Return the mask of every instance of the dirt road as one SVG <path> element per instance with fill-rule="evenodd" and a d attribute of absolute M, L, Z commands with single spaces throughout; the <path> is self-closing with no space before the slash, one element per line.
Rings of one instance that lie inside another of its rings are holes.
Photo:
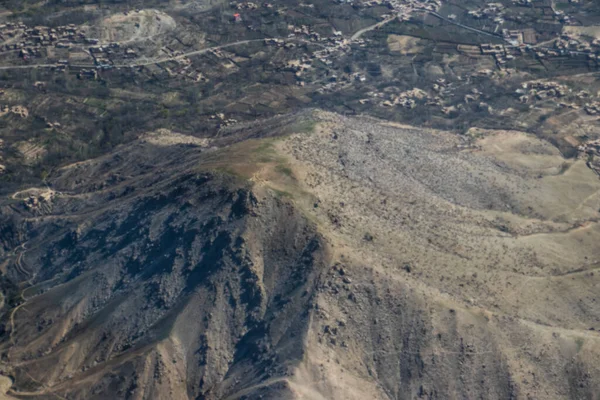
<path fill-rule="evenodd" d="M 392 21 L 396 18 L 396 15 L 393 16 L 388 18 L 384 20 L 372 25 L 362 29 L 353 34 L 350 39 L 352 40 L 356 40 L 360 38 L 364 33 L 371 31 L 380 27 Z"/>
<path fill-rule="evenodd" d="M 112 66 L 116 68 L 133 67 L 138 67 L 152 65 L 182 59 L 191 56 L 204 54 L 208 52 L 245 44 L 264 41 L 266 39 L 263 38 L 257 39 L 244 40 L 217 46 L 191 51 L 172 57 L 168 57 L 158 58 L 124 64 L 116 64 Z M 34 64 L 30 65 L 10 66 L 0 66 L 0 70 L 21 69 L 48 68 L 58 67 L 60 64 Z M 80 68 L 95 68 L 95 65 L 71 65 L 71 67 Z M 287 39 L 291 41 L 295 39 Z"/>

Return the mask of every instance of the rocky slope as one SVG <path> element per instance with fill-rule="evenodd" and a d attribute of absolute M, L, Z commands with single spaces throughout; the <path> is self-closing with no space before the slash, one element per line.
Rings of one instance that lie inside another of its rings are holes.
<path fill-rule="evenodd" d="M 12 306 L 24 301 L 22 310 L 5 314 L 4 362 L 13 367 L 19 393 L 82 398 L 176 398 L 216 397 L 237 392 L 242 384 L 238 376 L 253 376 L 242 385 L 257 384 L 270 377 L 286 375 L 288 366 L 301 359 L 303 339 L 318 272 L 328 264 L 326 247 L 317 230 L 290 205 L 267 193 L 259 199 L 247 184 L 222 174 L 193 169 L 204 151 L 195 144 L 169 144 L 165 147 L 148 140 L 132 144 L 104 158 L 66 168 L 58 173 L 52 183 L 53 193 L 34 205 L 18 204 L 3 207 L 3 248 L 19 248 L 4 255 L 11 258 L 4 277 L 12 282 L 27 281 L 24 292 L 10 291 Z"/>
<path fill-rule="evenodd" d="M 599 389 L 600 311 L 597 305 L 600 182 L 583 161 L 565 160 L 553 146 L 518 132 L 479 132 L 468 140 L 442 132 L 390 125 L 378 121 L 314 112 L 226 130 L 211 143 L 164 131 L 150 134 L 103 157 L 60 169 L 49 178 L 49 187 L 18 191 L 0 207 L 2 291 L 2 370 L 15 381 L 8 394 L 14 398 L 249 399 L 307 398 L 312 399 L 593 398 Z"/>

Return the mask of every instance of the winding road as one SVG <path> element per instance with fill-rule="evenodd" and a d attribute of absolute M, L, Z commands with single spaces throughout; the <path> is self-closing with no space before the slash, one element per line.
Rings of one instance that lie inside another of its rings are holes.
<path fill-rule="evenodd" d="M 287 41 L 298 41 L 321 46 L 321 44 L 312 42 L 301 38 L 262 38 L 258 39 L 254 39 L 244 40 L 202 49 L 191 51 L 174 56 L 151 59 L 124 64 L 115 64 L 111 66 L 116 68 L 139 67 L 158 64 L 176 60 L 180 60 L 190 56 L 199 55 L 213 51 L 250 43 L 262 42 L 269 39 L 283 39 Z M 0 70 L 23 69 L 46 68 L 55 68 L 64 65 L 58 64 L 32 64 L 30 65 L 8 66 L 0 66 Z M 69 65 L 69 67 L 80 68 L 95 68 L 95 65 Z M 370 30 L 369 28 L 365 28 L 366 30 Z M 369 27 L 373 29 L 375 27 Z"/>
<path fill-rule="evenodd" d="M 250 43 L 259 42 L 269 39 L 280 39 L 288 41 L 297 41 L 304 42 L 315 45 L 323 45 L 300 38 L 291 38 L 267 38 L 243 40 L 207 48 L 186 52 L 175 56 L 141 60 L 125 64 L 115 64 L 111 67 L 118 68 L 132 68 L 158 64 L 176 60 L 180 60 L 190 56 L 199 55 L 213 51 Z M 476 28 L 454 21 L 434 11 L 428 10 L 420 9 L 415 11 L 421 11 L 436 17 L 448 23 L 473 32 L 495 38 L 511 44 L 513 44 L 501 35 Z M 358 40 L 363 34 L 381 27 L 396 19 L 399 14 L 395 14 L 385 19 L 355 32 L 349 39 L 352 41 Z M 65 65 L 59 64 L 31 64 L 29 65 L 16 65 L 0 66 L 0 70 L 18 70 L 42 68 L 56 68 Z M 96 65 L 69 65 L 69 67 L 78 68 L 95 68 Z M 585 55 L 589 53 L 577 51 L 569 51 L 570 54 L 581 55 Z M 537 45 L 536 48 L 543 49 L 551 49 Z"/>
<path fill-rule="evenodd" d="M 281 40 L 302 42 L 319 46 L 323 46 L 322 44 L 313 42 L 300 38 L 285 38 L 264 38 L 243 40 L 225 44 L 187 52 L 175 56 L 158 58 L 151 59 L 124 64 L 115 64 L 111 66 L 115 68 L 139 67 L 158 64 L 176 60 L 180 60 L 190 56 L 199 55 L 214 51 L 245 44 L 260 42 L 270 39 L 281 39 Z M 55 68 L 64 65 L 60 64 L 33 64 L 29 65 L 0 66 L 0 70 L 16 70 L 25 69 L 48 68 Z M 360 30 L 353 34 L 349 40 L 357 40 L 365 33 L 378 28 L 394 20 L 397 16 L 395 15 L 384 20 Z M 94 68 L 94 65 L 68 65 L 74 68 Z"/>
<path fill-rule="evenodd" d="M 181 54 L 176 56 L 153 59 L 145 61 L 124 64 L 112 65 L 116 68 L 121 67 L 137 67 L 151 65 L 175 60 L 182 59 L 188 56 L 203 54 L 212 51 L 234 46 L 255 42 L 263 41 L 266 39 L 254 39 L 250 40 L 245 40 L 222 45 L 212 47 L 193 51 Z M 23 69 L 46 68 L 55 68 L 61 66 L 61 64 L 32 64 L 30 65 L 8 66 L 0 66 L 0 70 Z M 69 65 L 70 67 L 81 68 L 94 68 L 94 65 Z"/>
<path fill-rule="evenodd" d="M 396 19 L 396 15 L 393 16 L 388 18 L 375 24 L 362 29 L 358 31 L 351 36 L 350 40 L 356 40 L 360 38 L 364 33 L 371 31 L 380 27 Z"/>

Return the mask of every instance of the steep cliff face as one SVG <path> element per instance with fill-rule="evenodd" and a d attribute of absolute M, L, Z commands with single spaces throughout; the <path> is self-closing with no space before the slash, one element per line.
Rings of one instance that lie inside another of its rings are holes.
<path fill-rule="evenodd" d="M 444 133 L 315 113 L 313 131 L 277 137 L 306 125 L 307 115 L 227 132 L 215 144 L 166 132 L 152 133 L 103 157 L 57 170 L 49 180 L 49 187 L 17 192 L 0 207 L 2 294 L 2 371 L 14 380 L 9 396 L 26 398 L 243 399 L 448 399 L 593 398 L 599 389 L 600 336 L 600 315 L 595 304 L 600 181 L 579 161 L 567 163 L 552 146 L 516 132 L 491 133 L 473 144 Z"/>

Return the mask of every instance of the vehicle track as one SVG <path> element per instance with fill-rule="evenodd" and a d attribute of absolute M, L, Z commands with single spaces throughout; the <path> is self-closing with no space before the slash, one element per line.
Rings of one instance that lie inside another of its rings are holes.
<path fill-rule="evenodd" d="M 377 23 L 362 29 L 358 31 L 351 36 L 350 40 L 356 40 L 360 38 L 364 33 L 377 29 L 394 20 L 398 16 L 394 15 L 393 16 L 386 19 Z"/>
<path fill-rule="evenodd" d="M 115 68 L 140 67 L 145 66 L 159 64 L 171 61 L 180 60 L 189 56 L 200 55 L 213 51 L 235 46 L 263 41 L 270 38 L 262 38 L 258 39 L 249 39 L 206 48 L 183 53 L 176 56 L 151 59 L 142 61 L 124 64 L 116 64 L 112 66 Z M 0 70 L 21 69 L 48 68 L 55 68 L 62 65 L 56 64 L 33 64 L 31 65 L 9 66 L 0 66 Z M 298 41 L 321 46 L 319 43 L 314 43 L 304 39 L 296 38 L 274 38 L 277 39 L 284 39 L 288 41 Z M 95 65 L 81 65 L 70 65 L 70 67 L 77 68 L 95 68 Z"/>

